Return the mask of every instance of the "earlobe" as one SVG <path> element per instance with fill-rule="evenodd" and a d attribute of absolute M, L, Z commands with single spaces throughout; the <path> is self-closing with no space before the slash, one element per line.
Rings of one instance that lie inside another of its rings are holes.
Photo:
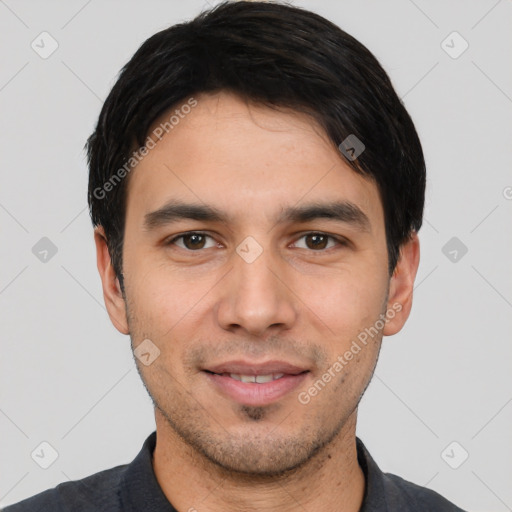
<path fill-rule="evenodd" d="M 399 259 L 396 266 L 390 281 L 389 293 L 387 307 L 387 311 L 394 314 L 387 315 L 388 320 L 384 328 L 383 333 L 386 337 L 395 334 L 401 330 L 407 319 L 410 313 L 412 305 L 414 282 L 419 264 L 420 252 L 419 241 L 417 233 L 413 233 L 408 241 L 401 246 Z"/>
<path fill-rule="evenodd" d="M 94 237 L 96 248 L 97 262 L 97 266 L 102 283 L 104 301 L 111 321 L 118 331 L 124 334 L 129 334 L 125 302 L 118 278 L 114 269 L 111 259 L 104 230 L 102 226 L 97 226 L 94 231 Z"/>

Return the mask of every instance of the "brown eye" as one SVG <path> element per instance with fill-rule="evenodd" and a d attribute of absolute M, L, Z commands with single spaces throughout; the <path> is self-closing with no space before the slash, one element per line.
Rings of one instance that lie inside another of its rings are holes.
<path fill-rule="evenodd" d="M 306 236 L 306 244 L 308 248 L 313 249 L 325 249 L 328 242 L 329 236 L 320 234 L 310 234 Z"/>
<path fill-rule="evenodd" d="M 187 248 L 192 250 L 196 249 L 200 249 L 204 247 L 205 243 L 205 237 L 204 235 L 196 234 L 189 234 L 191 235 L 187 235 L 183 236 L 183 240 L 184 244 Z"/>
<path fill-rule="evenodd" d="M 337 238 L 331 235 L 319 232 L 313 232 L 305 234 L 298 239 L 293 245 L 299 248 L 311 250 L 315 252 L 321 252 L 332 248 L 336 246 L 344 246 L 347 244 L 342 240 Z"/>
<path fill-rule="evenodd" d="M 190 233 L 182 234 L 169 241 L 168 245 L 176 245 L 181 248 L 187 250 L 192 251 L 196 251 L 207 248 L 213 247 L 215 243 L 211 236 L 202 233 L 192 232 Z M 211 239 L 210 245 L 207 245 L 209 239 Z"/>

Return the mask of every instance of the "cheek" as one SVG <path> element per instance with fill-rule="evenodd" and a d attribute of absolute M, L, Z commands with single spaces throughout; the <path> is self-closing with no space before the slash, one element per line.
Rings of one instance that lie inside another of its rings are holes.
<path fill-rule="evenodd" d="M 129 270 L 130 280 L 127 284 L 127 293 L 133 306 L 132 320 L 135 324 L 134 329 L 138 334 L 152 338 L 161 345 L 162 352 L 168 352 L 177 345 L 169 342 L 175 339 L 187 338 L 195 334 L 205 314 L 205 308 L 212 308 L 211 297 L 207 292 L 212 290 L 219 279 L 212 273 L 197 276 L 193 270 L 186 269 L 174 270 L 166 263 L 156 263 L 147 257 L 139 266 L 133 265 Z"/>
<path fill-rule="evenodd" d="M 355 336 L 363 329 L 373 324 L 381 312 L 386 296 L 387 282 L 382 275 L 367 268 L 365 272 L 345 271 L 330 274 L 322 277 L 316 276 L 315 281 L 308 279 L 298 280 L 295 284 L 297 294 L 303 301 L 302 309 L 307 318 L 309 323 L 316 325 L 319 330 L 330 337 L 334 336 L 339 340 L 346 340 L 350 337 Z"/>

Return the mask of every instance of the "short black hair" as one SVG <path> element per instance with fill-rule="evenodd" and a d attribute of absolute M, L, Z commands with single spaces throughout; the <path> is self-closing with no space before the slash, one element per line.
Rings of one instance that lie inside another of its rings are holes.
<path fill-rule="evenodd" d="M 89 172 L 88 202 L 93 225 L 104 227 L 112 263 L 123 289 L 122 252 L 125 221 L 128 174 L 136 164 L 134 148 L 145 148 L 150 127 L 155 120 L 169 109 L 188 100 L 195 94 L 223 91 L 234 93 L 244 100 L 274 108 L 289 108 L 309 115 L 316 120 L 336 147 L 352 134 L 364 144 L 365 149 L 356 159 L 348 158 L 346 152 L 340 152 L 354 171 L 373 179 L 378 187 L 384 211 L 388 252 L 388 268 L 391 276 L 398 260 L 400 248 L 422 224 L 426 175 L 422 148 L 413 123 L 384 70 L 369 50 L 354 38 L 320 15 L 285 3 L 245 1 L 228 1 L 200 14 L 190 21 L 174 25 L 157 33 L 145 41 L 121 71 L 101 110 L 96 128 L 86 143 Z"/>

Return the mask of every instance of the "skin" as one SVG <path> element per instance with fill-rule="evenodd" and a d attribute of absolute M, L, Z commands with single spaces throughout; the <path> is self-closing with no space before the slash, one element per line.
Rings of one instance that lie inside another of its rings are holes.
<path fill-rule="evenodd" d="M 125 296 L 121 293 L 101 226 L 95 229 L 98 268 L 102 281 L 105 302 L 113 325 L 122 333 L 131 335 L 133 349 L 147 337 L 160 349 L 160 355 L 149 367 L 137 362 L 140 375 L 155 404 L 157 439 L 153 463 L 156 477 L 166 497 L 179 511 L 285 511 L 301 508 L 318 511 L 359 511 L 364 496 L 365 480 L 357 461 L 355 434 L 358 403 L 373 374 L 383 337 L 400 331 L 410 313 L 413 285 L 419 261 L 419 242 L 415 233 L 401 248 L 401 256 L 393 275 L 389 277 L 383 208 L 375 182 L 354 172 L 312 119 L 298 113 L 248 104 L 232 94 L 197 95 L 198 105 L 151 150 L 129 177 L 123 260 Z M 283 360 L 311 370 L 300 387 L 272 404 L 252 408 L 223 396 L 211 386 L 201 368 L 234 359 L 256 361 Z M 321 218 L 303 223 L 275 221 L 283 207 L 343 199 L 355 204 L 368 216 L 369 228 L 365 231 L 350 223 Z M 144 230 L 144 217 L 172 199 L 211 205 L 232 216 L 228 223 L 182 219 L 154 230 Z M 298 401 L 298 393 L 308 390 L 349 347 L 359 334 L 395 304 L 402 308 L 307 405 Z M 240 257 L 235 248 L 249 235 L 264 249 L 260 256 L 250 264 Z M 207 234 L 202 247 L 182 239 L 166 245 L 173 237 L 197 229 Z M 332 238 L 319 249 L 306 234 L 320 232 L 348 241 L 344 246 Z"/>

